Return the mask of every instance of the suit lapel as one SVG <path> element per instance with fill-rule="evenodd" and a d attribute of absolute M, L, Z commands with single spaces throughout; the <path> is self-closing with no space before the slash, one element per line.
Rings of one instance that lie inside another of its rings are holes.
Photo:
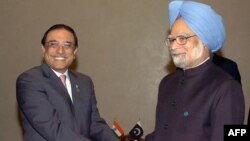
<path fill-rule="evenodd" d="M 66 88 L 65 87 L 61 81 L 59 77 L 57 77 L 57 76 L 51 69 L 47 64 L 44 64 L 40 67 L 42 68 L 44 77 L 46 77 L 48 79 L 48 83 L 56 90 L 57 90 L 62 97 L 66 100 L 69 105 L 69 106 L 71 109 L 72 111 L 73 107 L 73 106 L 69 95 Z"/>
<path fill-rule="evenodd" d="M 77 79 L 77 75 L 73 72 L 69 70 L 69 76 L 71 84 L 72 93 L 73 103 L 74 105 L 77 104 L 77 100 L 78 100 L 77 96 L 78 96 L 80 91 L 79 86 Z"/>
<path fill-rule="evenodd" d="M 72 95 L 73 103 L 73 110 L 76 123 L 75 121 L 75 127 L 77 127 L 78 131 L 80 131 L 80 127 L 79 120 L 81 120 L 76 117 L 78 117 L 77 115 L 78 109 L 76 108 L 78 104 L 79 100 L 79 98 L 78 98 L 80 90 L 78 86 L 79 86 L 77 76 L 75 73 L 70 70 L 68 72 L 71 84 Z"/>
<path fill-rule="evenodd" d="M 72 118 L 74 119 L 73 126 L 74 130 L 78 131 L 79 133 L 80 129 L 76 116 L 76 114 L 75 109 L 70 97 L 67 90 L 63 84 L 60 79 L 51 69 L 48 65 L 44 63 L 41 66 L 43 72 L 44 78 L 45 76 L 48 80 L 48 84 L 49 82 L 50 84 L 53 88 L 59 92 L 59 93 L 67 102 L 72 113 Z M 77 102 L 77 100 L 74 101 L 74 98 L 77 92 L 76 85 L 78 86 L 76 82 L 77 82 L 76 75 L 75 75 L 70 71 L 69 70 L 69 75 L 71 84 L 72 94 L 73 102 Z"/>

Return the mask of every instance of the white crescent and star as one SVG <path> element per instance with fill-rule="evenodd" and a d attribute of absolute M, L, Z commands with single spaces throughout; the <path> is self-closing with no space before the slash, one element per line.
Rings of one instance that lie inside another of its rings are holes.
<path fill-rule="evenodd" d="M 134 128 L 134 129 L 133 133 L 137 136 L 139 136 L 141 134 L 141 130 L 138 128 Z"/>

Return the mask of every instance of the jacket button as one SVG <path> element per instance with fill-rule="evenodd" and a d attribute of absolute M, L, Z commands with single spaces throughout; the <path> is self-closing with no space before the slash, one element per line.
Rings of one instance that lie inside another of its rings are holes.
<path fill-rule="evenodd" d="M 171 105 L 174 106 L 176 106 L 176 101 L 172 101 Z"/>
<path fill-rule="evenodd" d="M 184 117 L 188 117 L 189 116 L 189 112 L 186 111 L 183 113 Z"/>
<path fill-rule="evenodd" d="M 164 124 L 164 129 L 167 129 L 168 128 L 168 124 Z"/>

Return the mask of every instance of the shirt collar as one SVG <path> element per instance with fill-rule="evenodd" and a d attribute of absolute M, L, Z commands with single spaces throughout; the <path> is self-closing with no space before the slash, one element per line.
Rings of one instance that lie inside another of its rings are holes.
<path fill-rule="evenodd" d="M 59 76 L 63 74 L 61 73 L 60 73 L 51 68 L 54 73 L 59 77 Z M 66 73 L 62 73 L 67 76 L 65 77 L 68 77 L 68 69 L 64 72 Z"/>

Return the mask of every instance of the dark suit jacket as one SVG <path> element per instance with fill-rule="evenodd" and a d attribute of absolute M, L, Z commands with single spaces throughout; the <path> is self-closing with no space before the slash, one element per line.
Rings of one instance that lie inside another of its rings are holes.
<path fill-rule="evenodd" d="M 25 72 L 18 77 L 16 85 L 16 92 L 17 100 L 21 110 L 24 130 L 24 141 L 87 141 L 91 140 L 96 141 L 113 141 L 117 140 L 110 128 L 100 116 L 97 107 L 93 84 L 91 80 L 88 76 L 75 72 L 69 70 L 69 75 L 72 87 L 73 103 L 71 101 L 66 89 L 63 85 L 60 80 L 47 64 L 40 65 L 42 66 L 35 67 Z"/>
<path fill-rule="evenodd" d="M 160 84 L 156 112 L 156 121 L 154 133 L 147 135 L 145 141 L 223 141 L 223 135 L 224 137 L 223 128 L 225 124 L 244 124 L 244 106 L 245 106 L 243 93 L 241 85 L 228 74 L 217 66 L 210 60 L 197 67 L 190 69 L 184 71 L 180 69 L 164 78 L 163 79 Z"/>
<path fill-rule="evenodd" d="M 250 110 L 249 108 L 248 120 L 248 125 L 250 125 Z"/>
<path fill-rule="evenodd" d="M 221 68 L 228 73 L 241 84 L 241 78 L 238 68 L 237 64 L 233 61 L 229 59 L 218 55 L 214 53 L 213 56 L 213 62 Z"/>

